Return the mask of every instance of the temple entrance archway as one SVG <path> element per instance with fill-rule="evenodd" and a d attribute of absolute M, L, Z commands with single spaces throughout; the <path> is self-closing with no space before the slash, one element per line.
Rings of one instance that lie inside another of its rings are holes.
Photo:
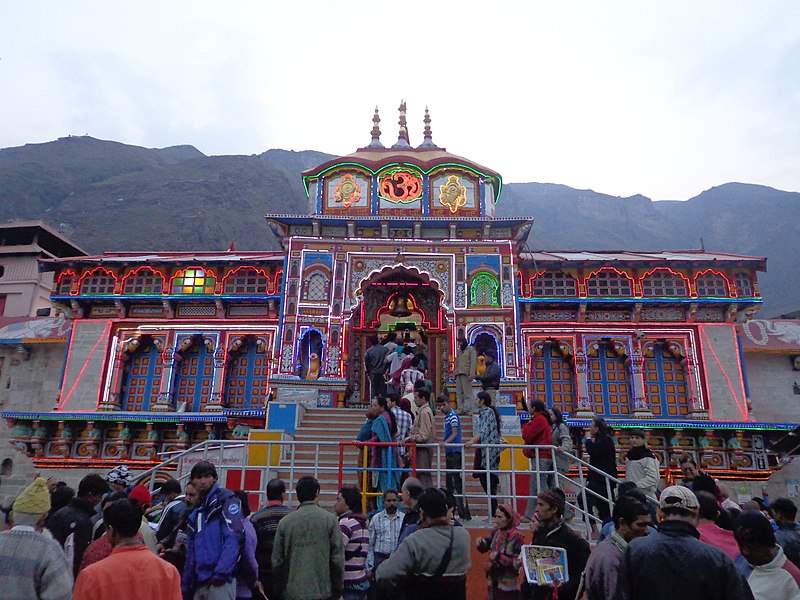
<path fill-rule="evenodd" d="M 363 355 L 370 346 L 369 339 L 376 334 L 382 342 L 390 331 L 397 332 L 398 344 L 411 343 L 423 348 L 428 360 L 428 377 L 434 384 L 434 393 L 439 393 L 447 377 L 449 340 L 448 321 L 442 303 L 443 294 L 439 289 L 437 282 L 423 273 L 401 267 L 396 267 L 375 274 L 362 283 L 360 301 L 354 308 L 347 326 L 347 353 L 348 405 L 365 404 L 370 399 L 369 378 L 364 371 Z"/>

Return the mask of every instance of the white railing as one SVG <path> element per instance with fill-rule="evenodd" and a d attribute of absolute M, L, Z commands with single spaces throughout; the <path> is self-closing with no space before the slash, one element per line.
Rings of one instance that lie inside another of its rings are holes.
<path fill-rule="evenodd" d="M 189 465 L 175 476 L 174 470 L 183 463 L 207 460 L 216 465 L 220 479 L 220 484 L 224 486 L 229 476 L 238 474 L 239 488 L 246 488 L 245 481 L 254 472 L 260 473 L 257 488 L 247 491 L 259 495 L 259 505 L 266 503 L 265 491 L 267 480 L 280 474 L 285 481 L 290 504 L 293 499 L 293 484 L 300 476 L 309 475 L 329 482 L 333 477 L 339 483 L 351 483 L 360 481 L 365 468 L 360 461 L 360 456 L 353 453 L 343 461 L 339 460 L 341 445 L 351 446 L 353 442 L 278 440 L 216 440 L 203 442 L 187 450 L 163 454 L 165 461 L 139 475 L 139 481 L 149 477 L 151 490 L 157 486 L 157 476 L 162 472 L 179 480 L 183 486 L 188 480 Z M 571 478 L 558 471 L 553 460 L 551 469 L 539 470 L 540 454 L 548 449 L 555 458 L 556 450 L 555 446 L 536 446 L 505 444 L 497 445 L 476 444 L 470 448 L 480 448 L 482 452 L 490 448 L 499 448 L 502 454 L 510 452 L 510 467 L 494 469 L 477 469 L 472 466 L 472 453 L 462 444 L 418 444 L 416 448 L 430 448 L 432 452 L 432 469 L 416 469 L 416 474 L 429 473 L 435 486 L 445 488 L 447 473 L 461 475 L 464 500 L 474 506 L 486 506 L 486 514 L 491 514 L 492 495 L 488 492 L 478 493 L 465 491 L 473 473 L 480 475 L 497 476 L 501 482 L 500 491 L 493 497 L 501 502 L 533 501 L 537 494 L 518 489 L 515 475 L 526 474 L 540 482 L 540 476 L 550 478 L 566 491 L 574 489 L 577 496 L 574 503 L 568 500 L 566 505 L 587 530 L 600 525 L 600 519 L 588 510 L 589 503 L 607 506 L 609 514 L 613 509 L 613 490 L 619 480 L 594 467 L 577 456 L 565 453 L 560 454 L 568 457 L 571 466 L 577 466 L 577 477 Z M 461 451 L 461 463 L 458 469 L 446 469 L 445 449 L 456 447 Z M 587 487 L 588 474 L 593 472 L 597 481 L 601 480 L 605 488 L 599 492 Z M 255 450 L 266 457 L 265 464 L 250 464 L 249 454 Z M 338 489 L 323 489 L 320 494 L 325 500 L 335 498 Z M 516 450 L 529 449 L 533 451 L 533 458 L 520 460 Z M 351 459 L 353 464 L 342 464 Z"/>

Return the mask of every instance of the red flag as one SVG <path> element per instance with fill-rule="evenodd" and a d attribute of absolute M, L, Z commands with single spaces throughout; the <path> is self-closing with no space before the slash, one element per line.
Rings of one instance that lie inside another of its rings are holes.
<path fill-rule="evenodd" d="M 233 240 L 230 245 L 228 252 L 234 252 L 235 250 L 235 240 Z"/>

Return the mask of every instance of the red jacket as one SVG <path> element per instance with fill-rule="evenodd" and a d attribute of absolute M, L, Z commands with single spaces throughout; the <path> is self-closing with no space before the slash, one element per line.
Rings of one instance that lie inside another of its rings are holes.
<path fill-rule="evenodd" d="M 526 445 L 544 445 L 548 446 L 552 445 L 552 431 L 551 426 L 543 412 L 533 413 L 532 418 L 522 427 L 522 437 Z M 550 449 L 539 449 L 538 454 L 539 458 L 544 459 L 552 459 L 552 454 Z M 522 453 L 529 458 L 536 458 L 536 450 L 525 448 Z"/>

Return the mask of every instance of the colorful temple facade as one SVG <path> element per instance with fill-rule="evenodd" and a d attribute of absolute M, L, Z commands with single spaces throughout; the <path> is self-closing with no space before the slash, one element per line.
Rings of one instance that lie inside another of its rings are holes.
<path fill-rule="evenodd" d="M 402 104 L 398 141 L 388 148 L 381 143 L 377 109 L 370 145 L 302 173 L 309 204 L 308 215 L 268 215 L 267 221 L 283 247 L 281 252 L 114 253 L 42 260 L 41 269 L 55 273 L 52 303 L 73 322 L 55 411 L 2 413 L 13 429 L 13 441 L 43 465 L 98 466 L 130 461 L 144 468 L 157 462 L 160 452 L 184 449 L 205 439 L 246 437 L 250 428 L 263 428 L 271 401 L 304 401 L 323 407 L 360 406 L 370 394 L 362 365 L 369 338 L 393 331 L 426 342 L 435 392 L 447 390 L 459 333 L 481 349 L 494 349 L 503 373 L 500 402 L 523 410 L 526 396 L 563 409 L 577 439 L 593 415 L 605 416 L 617 429 L 621 463 L 627 446 L 626 427 L 645 427 L 666 468 L 678 454 L 688 453 L 719 476 L 765 480 L 776 463 L 768 447 L 793 424 L 754 421 L 736 321 L 750 320 L 761 303 L 757 275 L 767 267 L 763 258 L 704 252 L 531 252 L 525 243 L 533 223 L 531 218 L 497 218 L 494 210 L 503 190 L 500 174 L 434 145 L 426 110 L 423 144 L 411 147 Z"/>

